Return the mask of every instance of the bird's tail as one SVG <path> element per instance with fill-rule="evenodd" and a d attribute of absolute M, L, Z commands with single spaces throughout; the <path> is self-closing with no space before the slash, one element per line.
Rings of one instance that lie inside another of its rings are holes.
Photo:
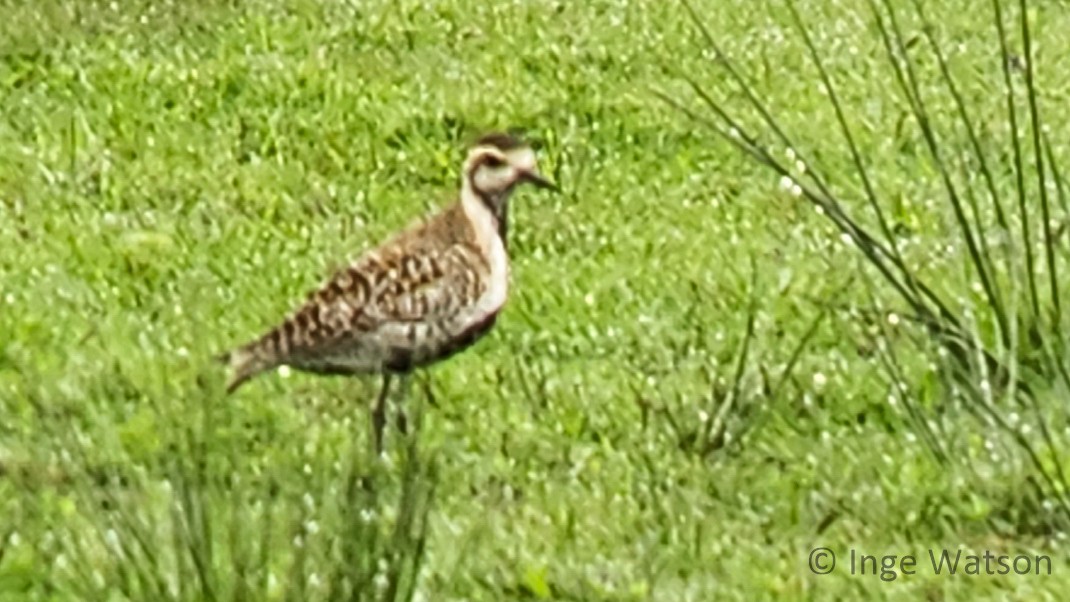
<path fill-rule="evenodd" d="M 274 363 L 269 360 L 260 351 L 257 343 L 253 343 L 219 355 L 215 359 L 221 363 L 226 365 L 229 372 L 227 380 L 226 390 L 228 394 L 232 393 L 248 380 L 265 371 L 274 367 Z"/>

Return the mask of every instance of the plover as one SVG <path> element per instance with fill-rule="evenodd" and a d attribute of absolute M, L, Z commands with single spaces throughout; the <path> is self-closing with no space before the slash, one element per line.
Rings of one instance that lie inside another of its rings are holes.
<path fill-rule="evenodd" d="M 450 357 L 473 344 L 491 329 L 507 298 L 509 270 L 507 232 L 509 199 L 516 186 L 525 182 L 556 191 L 556 186 L 539 173 L 533 148 L 511 135 L 495 133 L 483 136 L 471 148 L 464 163 L 459 200 L 434 215 L 392 237 L 335 274 L 282 323 L 259 338 L 218 358 L 229 366 L 228 394 L 256 375 L 285 365 L 309 373 L 343 375 L 382 374 L 382 386 L 371 414 L 376 451 L 381 454 L 387 395 L 393 375 L 407 377 L 413 370 Z"/>

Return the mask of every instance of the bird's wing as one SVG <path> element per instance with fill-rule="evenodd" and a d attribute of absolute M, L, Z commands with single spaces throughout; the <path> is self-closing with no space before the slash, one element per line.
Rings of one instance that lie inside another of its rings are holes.
<path fill-rule="evenodd" d="M 442 249 L 410 252 L 389 263 L 390 267 L 372 299 L 362 309 L 362 326 L 376 329 L 389 323 L 435 322 L 452 316 L 465 306 L 475 302 L 485 290 L 488 266 L 477 248 L 467 243 L 456 243 Z"/>
<path fill-rule="evenodd" d="M 228 389 L 232 390 L 256 374 L 281 364 L 298 361 L 312 365 L 327 355 L 350 353 L 361 339 L 376 339 L 375 345 L 402 346 L 412 343 L 408 339 L 413 325 L 440 326 L 486 292 L 489 266 L 479 248 L 459 237 L 426 236 L 431 223 L 424 223 L 367 252 L 349 266 L 338 271 L 280 324 L 257 339 L 227 354 L 225 358 L 233 371 Z M 447 213 L 439 219 L 449 220 L 456 216 Z"/>
<path fill-rule="evenodd" d="M 291 349 L 309 349 L 325 347 L 375 333 L 388 326 L 417 322 L 435 322 L 452 316 L 462 307 L 478 298 L 485 290 L 487 265 L 477 248 L 470 244 L 456 243 L 445 247 L 410 248 L 403 251 L 370 253 L 338 272 L 319 289 L 309 295 L 308 300 L 280 327 Z"/>

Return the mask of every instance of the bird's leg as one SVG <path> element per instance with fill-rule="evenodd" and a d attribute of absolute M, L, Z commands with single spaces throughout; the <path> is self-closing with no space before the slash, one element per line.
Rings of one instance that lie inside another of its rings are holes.
<path fill-rule="evenodd" d="M 408 419 L 405 411 L 404 404 L 407 400 L 411 387 L 411 374 L 408 373 L 401 376 L 401 390 L 396 408 L 397 414 L 396 418 L 398 431 L 404 436 L 408 436 Z"/>
<path fill-rule="evenodd" d="M 430 371 L 425 371 L 423 375 L 424 376 L 422 384 L 423 386 L 425 397 L 429 404 L 436 409 L 439 408 L 437 400 L 434 395 L 431 379 Z"/>
<path fill-rule="evenodd" d="M 383 433 L 386 421 L 386 404 L 391 378 L 391 374 L 384 374 L 382 387 L 375 406 L 372 411 L 372 423 L 374 431 L 375 451 L 377 457 L 383 453 Z"/>

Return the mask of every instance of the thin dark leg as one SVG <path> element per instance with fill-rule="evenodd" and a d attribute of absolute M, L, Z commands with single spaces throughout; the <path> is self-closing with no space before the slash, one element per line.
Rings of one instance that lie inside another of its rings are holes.
<path fill-rule="evenodd" d="M 404 404 L 407 400 L 409 392 L 411 388 L 411 374 L 405 374 L 400 377 L 402 381 L 402 391 L 396 407 L 397 412 L 396 421 L 399 432 L 404 436 L 408 436 L 408 419 L 404 408 Z"/>
<path fill-rule="evenodd" d="M 375 449 L 377 456 L 383 454 L 383 433 L 386 422 L 386 401 L 392 376 L 388 374 L 384 374 L 382 388 L 376 404 L 372 412 L 372 423 L 374 431 Z"/>
<path fill-rule="evenodd" d="M 437 400 L 434 395 L 430 372 L 425 372 L 422 384 L 423 386 L 425 396 L 429 404 L 433 407 L 437 409 L 439 408 Z"/>

